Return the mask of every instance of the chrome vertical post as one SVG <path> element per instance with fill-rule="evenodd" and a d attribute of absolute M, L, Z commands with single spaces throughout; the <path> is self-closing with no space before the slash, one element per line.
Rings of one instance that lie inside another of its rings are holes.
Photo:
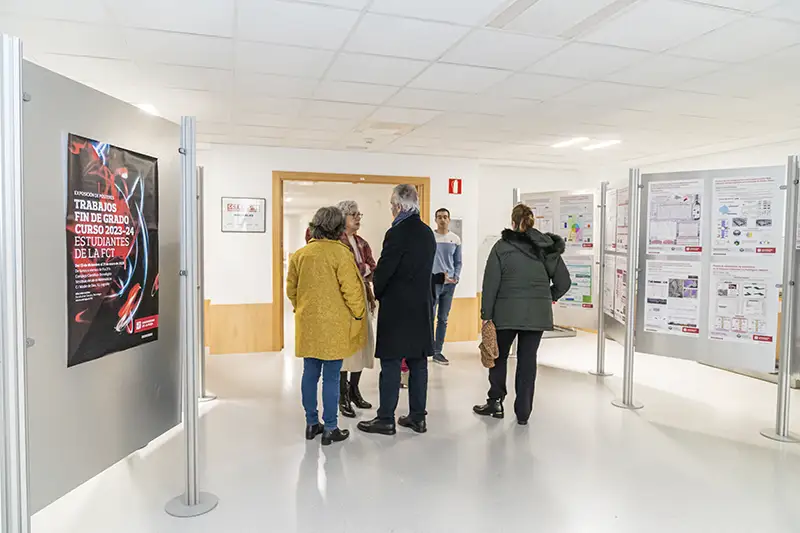
<path fill-rule="evenodd" d="M 605 297 L 604 292 L 606 271 L 605 273 L 606 239 L 607 209 L 607 202 L 608 182 L 602 182 L 600 189 L 599 220 L 601 224 L 595 224 L 595 228 L 599 231 L 599 238 L 595 240 L 599 243 L 598 279 L 597 318 L 597 354 L 596 369 L 589 373 L 599 377 L 608 377 L 614 375 L 605 371 L 605 350 L 606 346 L 605 329 L 605 316 L 604 303 Z"/>

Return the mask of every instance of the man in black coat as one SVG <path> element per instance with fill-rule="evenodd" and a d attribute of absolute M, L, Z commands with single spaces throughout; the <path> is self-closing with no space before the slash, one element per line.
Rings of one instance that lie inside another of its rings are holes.
<path fill-rule="evenodd" d="M 358 423 L 358 428 L 364 432 L 391 435 L 396 434 L 395 417 L 401 381 L 401 362 L 404 357 L 409 368 L 409 416 L 400 417 L 397 423 L 422 434 L 427 430 L 425 418 L 426 414 L 428 371 L 428 357 L 433 354 L 433 335 L 431 273 L 436 249 L 435 238 L 431 229 L 420 219 L 417 192 L 412 185 L 398 185 L 393 191 L 391 199 L 392 212 L 395 218 L 385 237 L 382 252 L 373 277 L 375 295 L 380 303 L 376 339 L 376 358 L 381 359 L 380 390 L 380 405 L 375 420 Z"/>

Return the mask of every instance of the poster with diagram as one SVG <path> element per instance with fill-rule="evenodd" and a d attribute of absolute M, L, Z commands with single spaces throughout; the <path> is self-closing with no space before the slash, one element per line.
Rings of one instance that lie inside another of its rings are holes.
<path fill-rule="evenodd" d="M 780 281 L 780 270 L 774 267 L 743 264 L 711 264 L 711 299 L 709 309 L 709 338 L 713 340 L 754 344 L 774 344 L 777 336 L 778 298 L 778 288 Z"/>
<path fill-rule="evenodd" d="M 627 257 L 617 255 L 615 263 L 614 308 L 614 318 L 623 324 L 626 324 L 627 306 L 627 286 L 628 282 L 627 261 Z"/>
<path fill-rule="evenodd" d="M 592 273 L 594 261 L 592 257 L 564 257 L 564 261 L 570 273 L 572 284 L 569 290 L 559 302 L 559 305 L 569 307 L 580 307 L 586 309 L 593 309 Z"/>
<path fill-rule="evenodd" d="M 606 250 L 613 251 L 617 248 L 616 236 L 617 224 L 617 189 L 612 189 L 607 191 L 606 198 L 605 241 Z"/>
<path fill-rule="evenodd" d="M 629 187 L 618 189 L 617 194 L 616 225 L 615 237 L 616 245 L 616 251 L 622 252 L 626 252 L 628 248 L 628 225 L 629 203 Z"/>
<path fill-rule="evenodd" d="M 593 248 L 594 237 L 593 232 L 594 194 L 562 195 L 559 200 L 559 227 L 558 232 L 565 240 L 568 248 L 575 249 L 588 249 Z"/>
<path fill-rule="evenodd" d="M 544 233 L 553 233 L 555 229 L 555 223 L 554 225 L 555 216 L 553 203 L 553 199 L 551 195 L 546 196 L 522 195 L 522 202 L 533 210 L 535 221 L 535 228 Z"/>
<path fill-rule="evenodd" d="M 605 314 L 614 317 L 615 292 L 616 274 L 616 256 L 604 255 L 604 264 L 603 295 L 603 306 Z"/>
<path fill-rule="evenodd" d="M 702 219 L 702 205 L 704 190 L 703 179 L 649 182 L 649 187 L 647 211 L 647 254 L 652 255 L 666 254 L 673 255 L 699 255 L 703 250 Z"/>
<path fill-rule="evenodd" d="M 732 178 L 718 178 L 713 181 L 713 256 L 776 256 L 781 240 L 780 218 L 783 194 L 777 181 L 771 177 L 736 177 Z"/>
<path fill-rule="evenodd" d="M 697 337 L 700 332 L 700 283 L 702 262 L 646 260 L 645 292 L 645 331 L 656 333 Z"/>

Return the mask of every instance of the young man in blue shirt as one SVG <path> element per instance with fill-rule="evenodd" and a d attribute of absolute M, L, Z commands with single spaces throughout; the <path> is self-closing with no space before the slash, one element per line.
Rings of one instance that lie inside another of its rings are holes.
<path fill-rule="evenodd" d="M 449 361 L 442 353 L 447 327 L 448 316 L 450 312 L 456 287 L 459 280 L 462 267 L 462 254 L 460 238 L 449 230 L 451 218 L 449 210 L 444 207 L 436 211 L 435 216 L 437 227 L 434 233 L 437 246 L 433 269 L 433 274 L 444 273 L 444 283 L 435 285 L 434 290 L 434 315 L 437 321 L 435 335 L 433 362 L 443 365 L 449 365 Z"/>

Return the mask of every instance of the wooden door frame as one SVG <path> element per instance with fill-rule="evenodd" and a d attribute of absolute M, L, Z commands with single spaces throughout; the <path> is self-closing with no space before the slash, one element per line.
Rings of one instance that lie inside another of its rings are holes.
<path fill-rule="evenodd" d="M 284 349 L 284 330 L 283 259 L 284 245 L 283 241 L 284 225 L 284 182 L 291 181 L 381 184 L 388 185 L 409 184 L 417 187 L 419 197 L 421 217 L 424 222 L 430 224 L 430 177 L 389 176 L 383 175 L 345 174 L 281 171 L 273 171 L 272 202 L 272 227 L 273 231 L 272 250 L 272 272 L 273 294 L 272 330 L 273 348 L 275 352 Z"/>

